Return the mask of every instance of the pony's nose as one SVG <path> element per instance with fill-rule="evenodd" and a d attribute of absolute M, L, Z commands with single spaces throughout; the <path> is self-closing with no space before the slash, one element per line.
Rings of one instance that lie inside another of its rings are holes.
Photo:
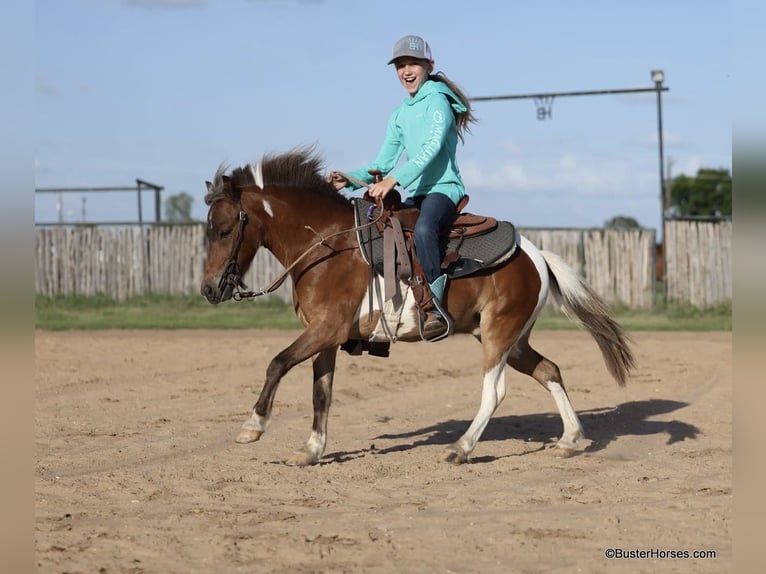
<path fill-rule="evenodd" d="M 209 302 L 214 303 L 218 302 L 215 296 L 215 291 L 213 287 L 209 284 L 204 284 L 201 290 L 202 294 Z"/>

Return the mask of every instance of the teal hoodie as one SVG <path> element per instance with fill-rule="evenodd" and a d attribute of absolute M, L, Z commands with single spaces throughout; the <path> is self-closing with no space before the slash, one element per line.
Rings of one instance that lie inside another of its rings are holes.
<path fill-rule="evenodd" d="M 456 160 L 457 130 L 453 112 L 464 113 L 467 109 L 447 85 L 439 81 L 427 80 L 420 88 L 413 98 L 408 97 L 394 110 L 389 119 L 384 141 L 375 160 L 362 168 L 349 172 L 350 176 L 371 183 L 373 179 L 367 170 L 376 169 L 387 175 L 395 178 L 411 197 L 421 196 L 435 191 L 447 195 L 456 205 L 465 194 L 464 186 Z M 402 152 L 406 152 L 407 161 L 396 167 Z M 360 187 L 352 185 L 352 190 Z"/>

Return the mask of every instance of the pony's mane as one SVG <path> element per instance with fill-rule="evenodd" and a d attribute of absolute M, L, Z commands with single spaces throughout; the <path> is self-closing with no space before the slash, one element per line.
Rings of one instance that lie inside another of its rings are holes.
<path fill-rule="evenodd" d="M 284 153 L 264 155 L 260 161 L 254 165 L 250 164 L 233 169 L 229 175 L 230 185 L 224 185 L 227 167 L 222 163 L 217 170 L 209 192 L 204 199 L 208 206 L 219 200 L 226 198 L 239 202 L 242 187 L 254 185 L 284 188 L 305 189 L 347 203 L 348 199 L 336 191 L 334 187 L 323 177 L 324 162 L 312 147 L 300 147 Z"/>

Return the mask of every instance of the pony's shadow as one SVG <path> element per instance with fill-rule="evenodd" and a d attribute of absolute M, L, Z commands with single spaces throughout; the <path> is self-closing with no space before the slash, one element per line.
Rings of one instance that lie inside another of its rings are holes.
<path fill-rule="evenodd" d="M 666 434 L 668 445 L 688 439 L 696 439 L 700 431 L 696 426 L 678 420 L 666 421 L 656 421 L 646 420 L 651 417 L 675 411 L 688 406 L 685 402 L 660 399 L 625 402 L 615 407 L 586 410 L 578 413 L 590 443 L 583 452 L 596 452 L 602 450 L 621 436 L 642 436 Z M 552 437 L 559 437 L 563 427 L 559 413 L 539 413 L 528 415 L 510 415 L 491 419 L 481 438 L 481 442 L 490 441 L 519 440 L 529 443 L 541 443 L 538 448 L 527 450 L 523 454 L 539 451 L 553 443 Z M 372 447 L 358 451 L 327 454 L 325 462 L 343 462 L 371 453 L 381 454 L 405 451 L 425 445 L 447 445 L 455 442 L 466 430 L 472 421 L 454 419 L 406 432 L 379 435 L 372 440 L 396 440 L 415 439 L 407 443 L 383 448 Z M 493 457 L 472 458 L 474 462 L 490 462 Z"/>

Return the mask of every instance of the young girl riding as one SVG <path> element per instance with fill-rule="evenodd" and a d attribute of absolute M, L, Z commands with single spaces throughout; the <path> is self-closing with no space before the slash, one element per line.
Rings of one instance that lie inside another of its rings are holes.
<path fill-rule="evenodd" d="M 437 310 L 427 318 L 423 334 L 428 340 L 442 333 L 447 327 L 439 318 L 448 275 L 442 273 L 439 232 L 455 218 L 457 205 L 466 193 L 456 159 L 457 139 L 463 140 L 464 134 L 475 120 L 467 97 L 441 72 L 434 74 L 434 63 L 429 45 L 421 36 L 410 35 L 402 38 L 394 45 L 392 57 L 388 64 L 394 64 L 398 79 L 409 95 L 393 112 L 389 118 L 384 141 L 376 158 L 372 163 L 348 173 L 349 177 L 367 182 L 370 197 L 381 200 L 397 185 L 409 192 L 404 207 L 417 207 L 420 211 L 414 230 L 414 238 L 417 255 L 434 297 L 438 303 Z M 360 188 L 339 172 L 332 171 L 327 179 L 339 190 L 345 187 L 356 189 Z M 371 170 L 377 170 L 386 176 L 379 182 L 375 183 Z M 406 152 L 406 161 L 397 167 L 402 152 Z"/>

